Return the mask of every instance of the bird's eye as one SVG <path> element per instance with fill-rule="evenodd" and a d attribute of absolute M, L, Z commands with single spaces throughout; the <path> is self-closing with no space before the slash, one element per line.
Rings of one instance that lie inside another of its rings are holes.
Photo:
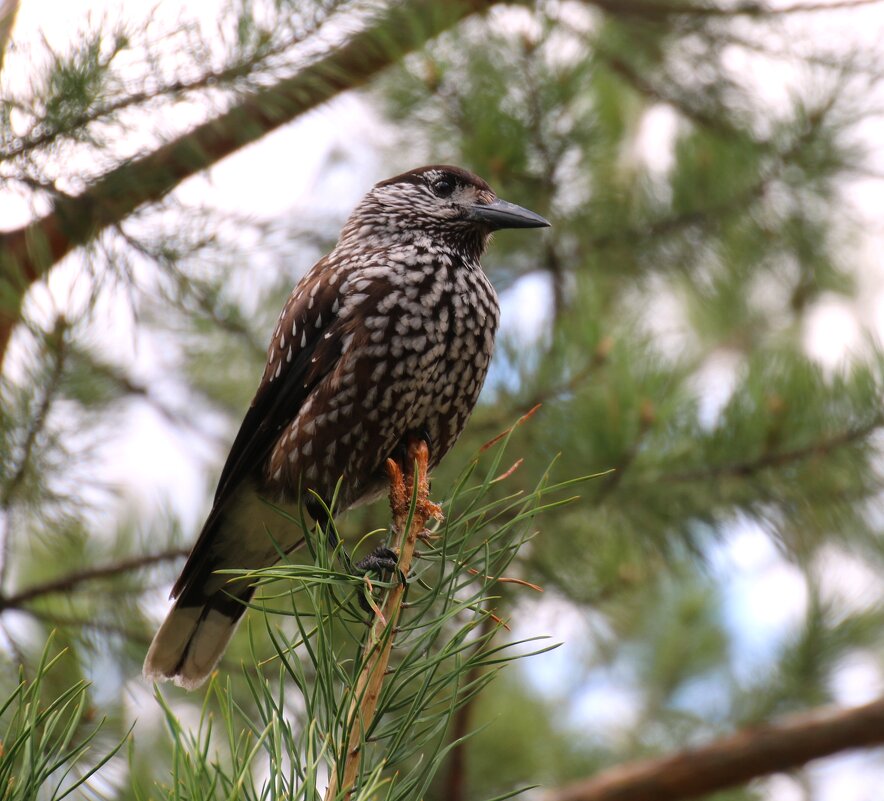
<path fill-rule="evenodd" d="M 455 187 L 453 182 L 446 178 L 439 178 L 432 182 L 431 188 L 435 195 L 441 198 L 448 198 L 453 192 Z"/>

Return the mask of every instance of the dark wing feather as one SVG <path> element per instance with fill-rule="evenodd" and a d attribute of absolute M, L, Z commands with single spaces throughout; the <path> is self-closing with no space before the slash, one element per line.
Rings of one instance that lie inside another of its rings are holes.
<path fill-rule="evenodd" d="M 268 349 L 268 356 L 261 382 L 238 432 L 221 473 L 212 509 L 172 591 L 171 597 L 177 598 L 193 577 L 199 575 L 211 549 L 211 541 L 228 503 L 243 480 L 260 472 L 280 433 L 294 418 L 314 387 L 335 365 L 335 352 L 340 353 L 340 326 L 335 324 L 339 282 L 332 284 L 325 280 L 328 267 L 325 257 L 296 286 L 285 305 Z M 317 351 L 321 352 L 322 360 L 313 358 Z"/>

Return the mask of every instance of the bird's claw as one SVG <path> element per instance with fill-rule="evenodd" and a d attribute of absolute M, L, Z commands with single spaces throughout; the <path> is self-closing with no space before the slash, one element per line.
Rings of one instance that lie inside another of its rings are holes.
<path fill-rule="evenodd" d="M 398 556 L 394 551 L 384 546 L 378 546 L 366 557 L 356 563 L 355 567 L 362 572 L 371 572 L 379 575 L 385 571 L 393 572 L 397 569 L 398 561 Z"/>
<path fill-rule="evenodd" d="M 360 572 L 380 575 L 385 572 L 396 573 L 399 580 L 402 584 L 406 584 L 406 577 L 398 567 L 398 555 L 392 550 L 384 546 L 378 546 L 367 556 L 354 565 Z M 359 603 L 362 609 L 366 612 L 378 614 L 378 610 L 366 595 L 359 594 Z"/>

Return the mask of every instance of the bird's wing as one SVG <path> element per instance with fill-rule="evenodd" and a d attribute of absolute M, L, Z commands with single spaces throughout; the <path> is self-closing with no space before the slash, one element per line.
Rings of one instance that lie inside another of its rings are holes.
<path fill-rule="evenodd" d="M 261 470 L 281 431 L 292 421 L 315 386 L 336 364 L 347 328 L 338 317 L 340 281 L 328 279 L 337 273 L 323 258 L 298 284 L 286 303 L 268 349 L 268 357 L 260 384 L 233 443 L 220 477 L 212 509 L 172 591 L 172 597 L 178 597 L 209 556 L 213 538 L 226 506 L 243 480 Z"/>

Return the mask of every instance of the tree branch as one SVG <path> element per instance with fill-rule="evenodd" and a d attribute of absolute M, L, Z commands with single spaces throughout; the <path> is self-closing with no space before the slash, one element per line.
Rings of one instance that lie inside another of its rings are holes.
<path fill-rule="evenodd" d="M 72 591 L 80 584 L 97 579 L 106 578 L 141 569 L 164 561 L 168 561 L 187 556 L 189 550 L 179 548 L 135 557 L 66 574 L 56 578 L 27 588 L 7 597 L 0 596 L 0 611 L 7 609 L 18 609 L 28 602 L 46 595 Z"/>
<path fill-rule="evenodd" d="M 728 137 L 739 137 L 750 138 L 750 132 L 738 130 L 729 123 L 727 115 L 718 109 L 706 110 L 668 90 L 662 81 L 657 83 L 648 79 L 625 59 L 605 48 L 600 40 L 596 40 L 594 48 L 595 56 L 601 60 L 610 70 L 639 94 L 653 102 L 669 105 L 687 119 L 706 129 Z"/>
<path fill-rule="evenodd" d="M 42 394 L 36 405 L 36 409 L 28 423 L 21 449 L 21 455 L 19 461 L 6 484 L 0 491 L 0 573 L 0 594 L 5 587 L 13 545 L 12 541 L 13 529 L 11 522 L 15 497 L 28 475 L 32 462 L 34 451 L 41 433 L 45 428 L 51 408 L 59 390 L 64 371 L 67 354 L 67 321 L 61 316 L 56 319 L 54 329 L 49 338 L 52 345 L 51 353 L 52 361 L 46 380 L 42 387 Z"/>
<path fill-rule="evenodd" d="M 867 423 L 834 434 L 824 439 L 794 449 L 767 452 L 755 458 L 733 463 L 706 466 L 659 476 L 658 480 L 666 482 L 687 482 L 705 480 L 713 480 L 725 477 L 748 478 L 765 469 L 782 467 L 816 457 L 824 457 L 837 450 L 865 439 L 884 425 L 884 417 L 877 415 Z"/>
<path fill-rule="evenodd" d="M 343 799 L 349 799 L 357 778 L 362 754 L 362 745 L 375 720 L 376 711 L 392 648 L 406 586 L 403 580 L 387 593 L 382 610 L 378 610 L 364 647 L 361 669 L 353 689 L 346 721 L 346 749 L 341 756 L 343 763 L 332 767 L 324 801 L 333 801 L 343 792 Z M 390 480 L 390 502 L 393 515 L 393 530 L 401 539 L 397 568 L 402 577 L 407 576 L 410 570 L 417 538 L 430 518 L 441 516 L 441 509 L 429 500 L 428 460 L 429 454 L 426 442 L 413 440 L 409 445 L 404 472 L 393 460 L 387 460 L 387 469 Z M 416 492 L 415 511 L 411 515 L 411 499 Z"/>
<path fill-rule="evenodd" d="M 798 2 L 782 6 L 774 6 L 770 4 L 753 0 L 732 4 L 721 3 L 715 4 L 668 2 L 661 0 L 587 0 L 587 3 L 615 16 L 622 16 L 652 19 L 664 19 L 670 17 L 738 17 L 763 18 L 804 13 L 846 10 L 871 5 L 881 4 L 884 0 L 821 0 L 817 2 Z"/>
<path fill-rule="evenodd" d="M 51 267 L 76 247 L 93 239 L 104 229 L 121 221 L 140 206 L 160 200 L 182 181 L 344 91 L 364 85 L 374 75 L 468 15 L 486 10 L 501 0 L 414 0 L 394 6 L 372 26 L 355 35 L 346 43 L 290 77 L 247 95 L 238 105 L 139 159 L 128 161 L 103 176 L 76 197 L 56 199 L 52 212 L 28 225 L 0 236 L 0 345 L 0 365 L 13 327 L 19 318 L 22 299 L 29 286 L 46 274 Z"/>
<path fill-rule="evenodd" d="M 752 779 L 799 767 L 812 760 L 850 749 L 870 747 L 884 743 L 884 698 L 863 706 L 845 709 L 824 709 L 788 716 L 775 723 L 751 727 L 703 746 L 666 757 L 616 766 L 588 779 L 546 792 L 541 798 L 546 801 L 681 801 L 743 784 Z"/>

